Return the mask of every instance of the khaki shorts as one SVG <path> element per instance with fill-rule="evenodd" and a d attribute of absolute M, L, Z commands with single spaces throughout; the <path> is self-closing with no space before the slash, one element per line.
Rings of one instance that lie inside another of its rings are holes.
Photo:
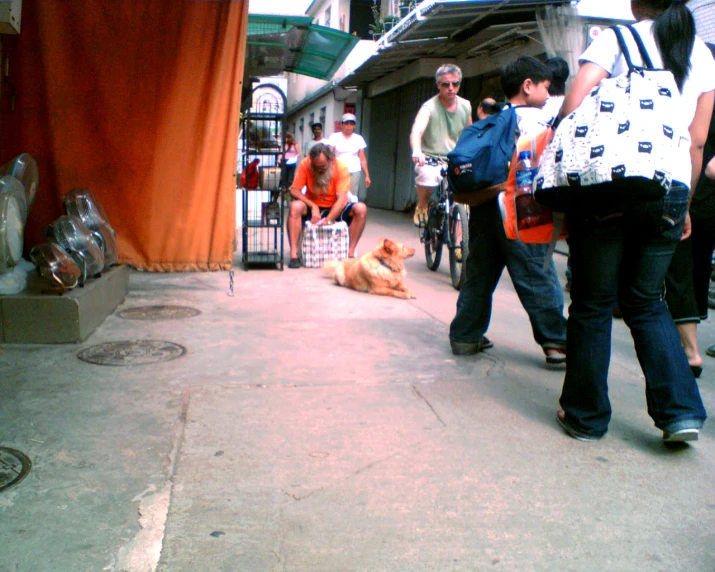
<path fill-rule="evenodd" d="M 429 158 L 431 164 L 425 163 L 423 166 L 415 165 L 415 169 L 416 177 L 415 182 L 417 186 L 428 187 L 438 187 L 442 179 L 441 170 L 447 166 L 446 162 L 436 160 Z"/>

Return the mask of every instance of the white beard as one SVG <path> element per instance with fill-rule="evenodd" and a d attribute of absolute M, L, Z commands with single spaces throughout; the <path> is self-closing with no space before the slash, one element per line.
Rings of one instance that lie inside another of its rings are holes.
<path fill-rule="evenodd" d="M 311 167 L 313 173 L 314 179 L 314 191 L 317 194 L 323 195 L 327 193 L 329 184 L 332 178 L 333 174 L 334 167 L 332 163 L 331 163 L 326 171 L 322 173 L 318 173 L 315 169 Z"/>

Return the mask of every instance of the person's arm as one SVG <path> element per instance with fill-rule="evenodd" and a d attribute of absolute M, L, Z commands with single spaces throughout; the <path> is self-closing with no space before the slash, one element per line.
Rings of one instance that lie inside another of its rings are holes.
<path fill-rule="evenodd" d="M 331 208 L 327 216 L 319 221 L 317 225 L 326 225 L 333 224 L 338 218 L 348 203 L 348 192 L 350 188 L 350 176 L 347 168 L 343 165 L 336 165 L 335 175 L 336 179 L 334 182 L 337 196 L 336 201 Z"/>
<path fill-rule="evenodd" d="M 689 128 L 691 143 L 690 150 L 692 165 L 690 196 L 691 198 L 697 185 L 703 166 L 703 151 L 707 138 L 710 125 L 710 118 L 712 117 L 715 95 L 715 91 L 703 93 L 699 96 L 694 117 Z"/>
<path fill-rule="evenodd" d="M 331 208 L 330 212 L 317 224 L 319 225 L 329 225 L 335 223 L 345 207 L 348 203 L 348 196 L 347 191 L 343 192 L 339 192 L 336 201 Z"/>
<path fill-rule="evenodd" d="M 290 190 L 290 194 L 292 199 L 301 201 L 305 203 L 307 208 L 311 214 L 311 223 L 316 224 L 320 219 L 320 207 L 300 191 L 308 184 L 305 165 L 299 163 Z"/>
<path fill-rule="evenodd" d="M 302 187 L 298 188 L 291 186 L 290 193 L 291 197 L 295 200 L 299 200 L 305 203 L 308 209 L 311 214 L 311 223 L 316 224 L 320 219 L 320 209 L 317 204 L 312 201 L 305 195 L 301 191 Z"/>
<path fill-rule="evenodd" d="M 422 106 L 418 112 L 413 124 L 410 136 L 410 141 L 412 152 L 412 157 L 413 163 L 419 164 L 421 167 L 425 162 L 425 157 L 422 151 L 421 142 L 422 144 L 422 137 L 428 126 L 430 118 L 430 113 L 428 107 Z"/>
<path fill-rule="evenodd" d="M 603 68 L 595 63 L 585 62 L 581 66 L 577 75 L 573 82 L 571 87 L 565 98 L 558 116 L 559 120 L 572 112 L 578 107 L 589 92 L 605 78 L 609 77 L 610 74 Z"/>
<path fill-rule="evenodd" d="M 360 161 L 361 167 L 365 175 L 365 180 L 366 188 L 370 188 L 371 181 L 368 170 L 367 162 L 365 154 L 364 149 L 360 149 L 358 152 L 358 156 Z"/>
<path fill-rule="evenodd" d="M 709 129 L 710 119 L 712 117 L 715 91 L 709 91 L 701 94 L 698 99 L 694 117 L 689 128 L 691 143 L 690 151 L 692 167 L 691 174 L 691 183 L 689 195 L 689 201 L 692 200 L 702 170 L 703 152 Z M 692 230 L 690 214 L 688 210 L 681 240 L 687 239 L 691 234 Z"/>

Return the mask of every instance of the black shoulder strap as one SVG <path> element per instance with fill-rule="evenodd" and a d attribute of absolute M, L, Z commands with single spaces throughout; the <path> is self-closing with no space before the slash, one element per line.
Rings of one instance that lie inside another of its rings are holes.
<path fill-rule="evenodd" d="M 643 63 L 644 67 L 649 70 L 653 70 L 654 68 L 652 61 L 646 49 L 641 37 L 632 25 L 626 25 L 627 28 L 631 33 L 638 47 Z"/>
<path fill-rule="evenodd" d="M 612 26 L 611 28 L 614 32 L 616 36 L 619 46 L 628 66 L 629 72 L 634 72 L 636 68 L 633 63 L 628 49 L 619 26 Z"/>
<path fill-rule="evenodd" d="M 518 133 L 518 122 L 517 107 L 527 107 L 525 106 L 513 106 L 507 111 L 511 111 L 511 116 L 507 118 L 507 126 L 500 144 L 507 155 L 512 155 Z"/>

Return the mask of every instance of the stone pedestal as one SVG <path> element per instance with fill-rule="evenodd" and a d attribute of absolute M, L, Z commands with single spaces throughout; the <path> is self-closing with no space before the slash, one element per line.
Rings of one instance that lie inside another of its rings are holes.
<path fill-rule="evenodd" d="M 27 288 L 22 293 L 12 296 L 0 296 L 0 343 L 34 344 L 77 343 L 85 340 L 124 299 L 128 291 L 129 268 L 125 266 L 116 266 L 104 272 L 101 277 L 88 280 L 83 287 L 76 288 L 61 295 L 41 292 L 47 285 L 34 273 L 29 276 Z"/>

